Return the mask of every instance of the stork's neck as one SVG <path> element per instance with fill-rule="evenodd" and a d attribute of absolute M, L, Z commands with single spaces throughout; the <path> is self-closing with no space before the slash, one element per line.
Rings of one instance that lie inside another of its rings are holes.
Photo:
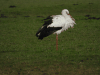
<path fill-rule="evenodd" d="M 69 16 L 68 15 L 67 13 L 62 11 L 62 15 L 65 17 Z"/>

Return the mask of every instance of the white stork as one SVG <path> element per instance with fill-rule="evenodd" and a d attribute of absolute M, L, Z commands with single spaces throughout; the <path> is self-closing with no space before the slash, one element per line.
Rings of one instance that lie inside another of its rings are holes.
<path fill-rule="evenodd" d="M 39 27 L 41 28 L 37 31 L 36 36 L 39 37 L 37 38 L 42 40 L 44 37 L 50 36 L 48 35 L 52 34 L 56 34 L 56 50 L 58 50 L 58 34 L 59 34 L 63 31 L 65 30 L 66 32 L 66 28 L 68 31 L 68 28 L 72 27 L 72 29 L 75 23 L 76 25 L 75 20 L 71 15 L 70 15 L 68 10 L 67 9 L 63 9 L 61 13 L 63 14 L 61 15 L 55 15 L 49 16 L 45 19 L 44 20 L 44 25 L 43 23 L 42 27 Z"/>

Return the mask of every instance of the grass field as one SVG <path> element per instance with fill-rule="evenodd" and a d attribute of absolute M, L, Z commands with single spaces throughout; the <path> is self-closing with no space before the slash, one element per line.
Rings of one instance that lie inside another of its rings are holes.
<path fill-rule="evenodd" d="M 0 1 L 0 75 L 100 75 L 100 24 L 100 1 L 98 0 L 85 0 L 87 1 L 81 0 L 4 0 Z M 58 37 L 58 51 L 56 51 L 56 35 L 53 34 L 47 37 L 42 40 L 38 40 L 36 36 L 35 35 L 38 29 L 42 26 L 43 22 L 41 20 L 45 18 L 49 15 L 54 15 L 61 14 L 61 9 L 68 9 L 70 14 L 75 18 L 77 25 L 75 25 L 73 29 L 69 28 L 68 30 L 61 33 Z M 89 17 L 87 16 L 90 15 Z"/>

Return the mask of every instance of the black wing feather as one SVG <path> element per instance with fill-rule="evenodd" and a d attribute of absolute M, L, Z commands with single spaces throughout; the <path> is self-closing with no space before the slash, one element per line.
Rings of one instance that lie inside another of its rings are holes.
<path fill-rule="evenodd" d="M 45 19 L 44 18 L 44 23 L 42 27 L 40 27 L 36 34 L 36 36 L 39 37 L 37 38 L 42 40 L 45 36 L 46 37 L 50 35 L 56 31 L 61 29 L 63 27 L 48 27 L 48 28 L 46 27 L 52 23 L 52 21 L 53 17 L 49 16 Z"/>
<path fill-rule="evenodd" d="M 48 27 L 48 29 L 46 25 L 45 27 L 44 27 L 36 33 L 36 36 L 39 37 L 37 38 L 42 40 L 45 36 L 46 37 L 50 35 L 56 31 L 61 29 L 63 27 Z"/>
<path fill-rule="evenodd" d="M 44 22 L 43 26 L 47 26 L 52 23 L 52 21 L 53 17 L 49 16 L 47 18 L 43 20 Z"/>

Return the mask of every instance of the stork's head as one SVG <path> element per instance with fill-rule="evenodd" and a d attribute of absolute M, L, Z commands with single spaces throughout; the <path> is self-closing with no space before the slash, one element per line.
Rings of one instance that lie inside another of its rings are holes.
<path fill-rule="evenodd" d="M 69 15 L 69 11 L 67 9 L 63 9 L 61 13 L 63 14 L 61 15 L 65 14 Z"/>

